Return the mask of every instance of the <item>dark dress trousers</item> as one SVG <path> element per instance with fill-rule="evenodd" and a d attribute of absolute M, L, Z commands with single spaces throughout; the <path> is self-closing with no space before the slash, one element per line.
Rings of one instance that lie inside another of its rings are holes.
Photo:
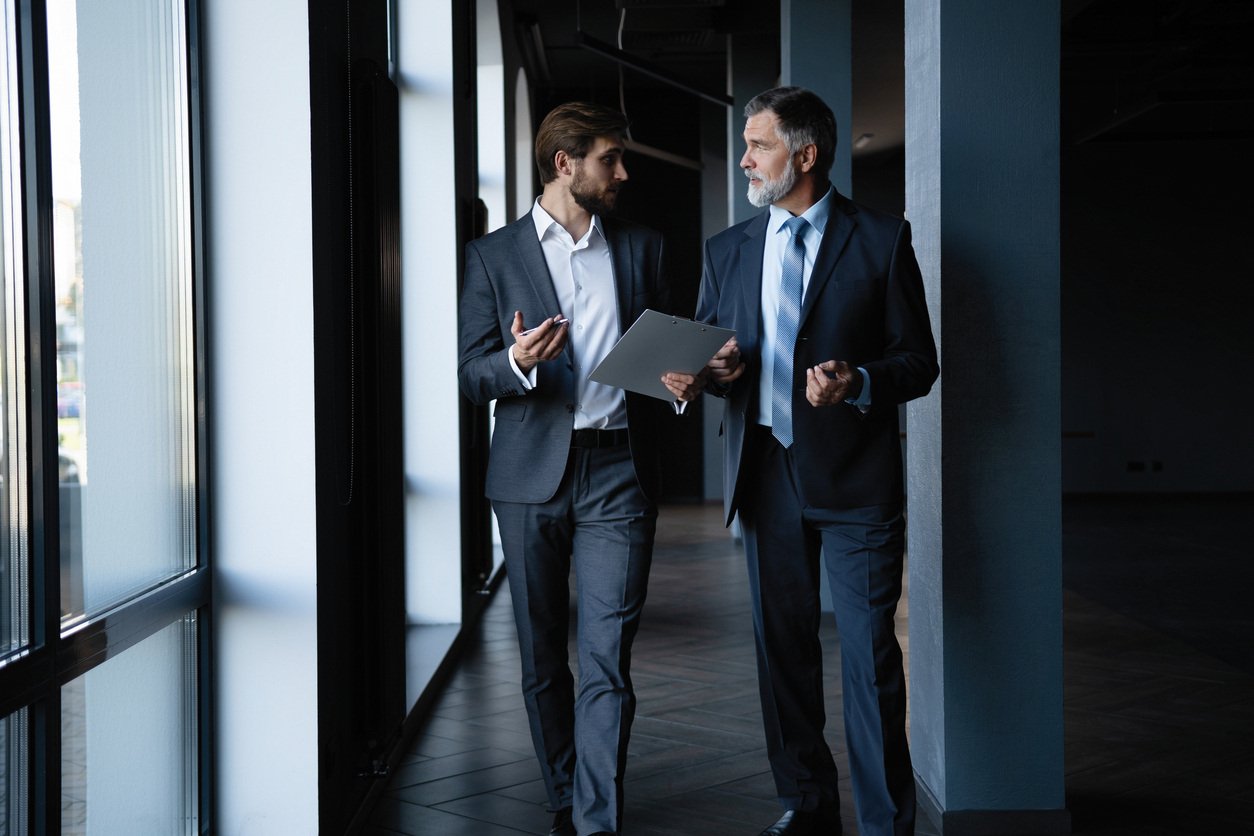
<path fill-rule="evenodd" d="M 761 344 L 762 265 L 769 213 L 763 213 L 707 240 L 697 319 L 735 330 L 747 371 L 724 392 L 724 506 L 728 524 L 737 514 L 744 528 L 767 748 L 779 796 L 785 808 L 832 812 L 838 804 L 835 764 L 823 737 L 824 715 L 818 638 L 820 554 L 824 556 L 840 635 L 845 726 L 860 832 L 865 836 L 912 834 L 915 810 L 913 777 L 905 735 L 905 683 L 893 619 L 900 594 L 904 548 L 903 483 L 898 404 L 926 394 L 940 372 L 921 280 L 906 221 L 859 206 L 834 192 L 829 216 L 802 305 L 794 352 L 793 445 L 786 450 L 758 423 L 759 375 L 770 348 Z M 805 369 L 827 360 L 842 360 L 868 371 L 872 404 L 866 412 L 849 403 L 813 408 L 805 398 Z"/>
<path fill-rule="evenodd" d="M 577 368 L 569 343 L 560 358 L 537 365 L 535 388 L 526 391 L 508 361 L 514 311 L 521 311 L 528 328 L 559 312 L 559 304 L 531 214 L 468 245 L 460 314 L 459 385 L 476 405 L 496 401 L 486 489 L 498 519 L 521 651 L 523 692 L 533 739 L 552 808 L 571 807 L 579 833 L 621 830 L 623 772 L 635 700 L 629 673 L 630 653 L 645 597 L 656 517 L 658 423 L 669 408 L 660 401 L 626 392 L 627 443 L 598 447 L 572 445 L 577 380 L 592 370 Z M 660 234 L 613 218 L 602 219 L 614 271 L 620 334 L 647 308 L 668 311 Z M 577 635 L 580 677 L 577 690 L 568 663 L 569 577 L 573 565 L 577 588 Z"/>

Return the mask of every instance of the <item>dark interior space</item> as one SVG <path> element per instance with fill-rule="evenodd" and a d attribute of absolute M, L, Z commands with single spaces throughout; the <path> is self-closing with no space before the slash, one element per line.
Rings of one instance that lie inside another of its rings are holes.
<path fill-rule="evenodd" d="M 1241 2 L 1148 2 L 1076 0 L 1062 3 L 1060 73 L 1063 543 L 1067 800 L 1076 834 L 1238 833 L 1252 818 L 1249 697 L 1254 693 L 1254 622 L 1242 597 L 1254 582 L 1241 532 L 1254 509 L 1254 441 L 1244 427 L 1252 406 L 1243 363 L 1254 354 L 1254 332 L 1248 327 L 1254 259 L 1245 245 L 1251 214 L 1239 185 L 1254 138 L 1254 67 L 1247 46 L 1254 34 L 1254 5 Z M 638 804 L 633 833 L 673 833 L 678 810 L 706 811 L 710 833 L 731 832 L 747 818 L 760 819 L 770 794 L 759 774 L 754 694 L 737 690 L 747 672 L 736 669 L 740 563 L 734 547 L 710 520 L 685 517 L 659 537 L 661 593 L 650 602 L 658 619 L 641 636 L 642 729 L 633 740 L 631 775 Z M 692 162 L 702 159 L 702 109 L 723 108 L 704 95 L 726 90 L 729 43 L 740 36 L 778 44 L 779 4 L 756 8 L 735 0 L 681 3 L 513 0 L 505 39 L 533 82 L 536 119 L 560 101 L 583 97 L 626 111 L 635 143 Z M 493 673 L 513 652 L 508 613 L 492 611 L 482 637 L 387 791 L 373 821 L 384 832 L 543 832 L 512 684 Z M 839 137 L 852 145 L 853 199 L 906 217 L 903 4 L 854 0 L 853 120 Z M 701 262 L 701 176 L 698 169 L 639 150 L 627 156 L 632 180 L 620 213 L 666 232 L 677 291 L 694 295 Z M 705 631 L 727 639 L 705 669 L 689 641 Z M 700 436 L 681 423 L 671 444 L 676 457 L 699 455 Z M 665 486 L 670 505 L 700 497 L 700 484 L 676 478 Z M 731 167 L 738 154 L 739 107 L 732 107 Z M 700 614 L 701 624 L 667 621 L 678 611 Z"/>
<path fill-rule="evenodd" d="M 1194 495 L 1075 497 L 1064 502 L 1064 582 L 1066 587 L 1142 623 L 1254 677 L 1254 615 L 1248 605 L 1248 591 L 1254 588 L 1254 565 L 1250 561 L 1246 529 L 1254 509 L 1254 494 Z"/>
<path fill-rule="evenodd" d="M 1239 184 L 1254 145 L 1254 60 L 1247 46 L 1254 31 L 1254 6 L 1241 2 L 1137 3 L 1108 1 L 1064 5 L 1061 69 L 1062 319 L 1064 490 L 1070 493 L 1121 492 L 1235 492 L 1254 490 L 1254 444 L 1245 428 L 1252 403 L 1249 388 L 1231 383 L 1244 378 L 1246 357 L 1254 356 L 1254 333 L 1247 325 L 1254 301 L 1254 259 L 1245 243 L 1253 214 Z"/>
<path fill-rule="evenodd" d="M 1252 215 L 1241 184 L 1254 143 L 1254 61 L 1247 46 L 1254 31 L 1254 5 L 1237 2 L 1100 2 L 1063 3 L 1061 51 L 1061 251 L 1063 422 L 1063 577 L 1066 600 L 1068 800 L 1076 832 L 1178 833 L 1239 832 L 1249 827 L 1253 765 L 1247 755 L 1254 730 L 1248 714 L 1254 628 L 1245 593 L 1254 583 L 1244 531 L 1254 509 L 1254 445 L 1247 428 L 1251 403 L 1245 366 L 1254 352 L 1254 334 L 1247 325 L 1254 306 L 1254 261 L 1246 244 Z M 1092 665 L 1104 665 L 1113 677 L 1105 695 L 1074 684 Z M 1087 616 L 1100 607 L 1130 619 L 1119 631 L 1104 635 Z M 1129 716 L 1117 722 L 1106 713 L 1118 703 Z M 1103 744 L 1090 752 L 1080 742 L 1092 737 Z"/>

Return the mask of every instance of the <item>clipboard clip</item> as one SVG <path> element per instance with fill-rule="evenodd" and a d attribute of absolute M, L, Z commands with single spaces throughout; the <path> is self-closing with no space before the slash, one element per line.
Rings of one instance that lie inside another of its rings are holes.
<path fill-rule="evenodd" d="M 679 325 L 681 320 L 685 322 L 692 322 L 692 318 L 683 317 L 679 315 L 671 314 L 671 325 Z M 706 324 L 698 322 L 700 332 L 705 332 L 708 330 Z"/>
<path fill-rule="evenodd" d="M 678 325 L 681 320 L 685 322 L 693 322 L 691 318 L 684 317 L 672 314 L 671 317 L 671 325 Z M 704 332 L 708 331 L 706 323 L 698 323 L 700 332 Z"/>

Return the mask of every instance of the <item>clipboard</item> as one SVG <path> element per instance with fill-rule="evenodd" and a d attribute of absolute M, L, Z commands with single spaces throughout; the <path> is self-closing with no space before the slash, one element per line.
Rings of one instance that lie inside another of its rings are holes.
<path fill-rule="evenodd" d="M 735 333 L 732 329 L 723 328 L 646 309 L 622 336 L 590 376 L 590 380 L 668 401 L 674 401 L 674 396 L 659 379 L 667 371 L 696 374 Z"/>

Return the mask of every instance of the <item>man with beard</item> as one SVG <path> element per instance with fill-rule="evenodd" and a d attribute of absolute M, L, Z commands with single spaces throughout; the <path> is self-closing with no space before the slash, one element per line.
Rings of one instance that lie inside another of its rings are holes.
<path fill-rule="evenodd" d="M 836 146 L 835 117 L 819 96 L 790 86 L 764 92 L 747 104 L 742 167 L 749 179 L 748 199 L 769 210 L 708 240 L 697 319 L 736 330 L 738 337 L 717 355 L 706 370 L 711 391 L 724 398 L 724 495 L 727 524 L 738 513 L 744 532 L 768 756 L 784 815 L 761 836 L 840 833 L 836 766 L 823 734 L 825 721 L 819 641 L 820 557 L 823 553 L 840 637 L 845 731 L 859 831 L 864 836 L 900 836 L 914 832 L 915 802 L 913 776 L 905 732 L 905 689 L 902 656 L 894 631 L 894 614 L 901 590 L 904 546 L 903 493 L 897 405 L 927 393 L 940 372 L 920 275 L 906 221 L 855 204 L 832 189 L 828 177 Z"/>
<path fill-rule="evenodd" d="M 654 231 L 608 217 L 627 175 L 623 162 L 626 120 L 620 113 L 590 104 L 569 103 L 552 110 L 539 127 L 534 147 L 544 190 L 527 216 L 468 245 L 461 303 L 459 381 L 464 394 L 477 405 L 496 400 L 486 488 L 498 520 L 521 650 L 522 686 L 533 740 L 555 819 L 552 834 L 616 834 L 621 828 L 623 775 L 635 701 L 629 671 L 630 653 L 645 598 L 656 521 L 658 420 L 673 408 L 661 401 L 593 382 L 588 377 L 624 331 L 647 308 L 668 311 L 661 236 Z M 568 663 L 569 575 L 573 564 L 577 580 L 579 680 L 577 694 Z M 693 377 L 667 383 L 680 402 L 701 394 Z"/>

